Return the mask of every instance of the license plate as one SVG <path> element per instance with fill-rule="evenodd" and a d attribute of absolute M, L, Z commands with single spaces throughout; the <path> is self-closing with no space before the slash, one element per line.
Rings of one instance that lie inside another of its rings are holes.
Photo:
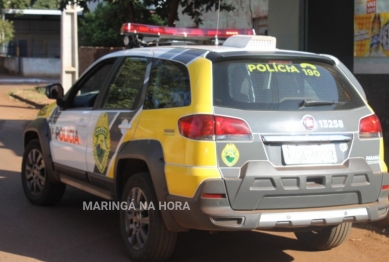
<path fill-rule="evenodd" d="M 323 163 L 328 164 L 337 162 L 337 158 L 336 154 L 335 145 L 333 144 L 324 144 L 322 145 L 282 145 L 282 151 L 284 159 L 286 164 L 318 164 Z"/>

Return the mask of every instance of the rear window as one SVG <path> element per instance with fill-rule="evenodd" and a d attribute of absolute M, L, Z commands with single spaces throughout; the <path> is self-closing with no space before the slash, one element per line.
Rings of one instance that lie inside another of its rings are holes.
<path fill-rule="evenodd" d="M 224 107 L 252 110 L 311 110 L 339 110 L 350 109 L 363 106 L 364 104 L 362 100 L 351 84 L 331 65 L 317 62 L 287 61 L 272 60 L 240 61 L 233 60 L 215 63 L 213 69 L 214 105 Z"/>

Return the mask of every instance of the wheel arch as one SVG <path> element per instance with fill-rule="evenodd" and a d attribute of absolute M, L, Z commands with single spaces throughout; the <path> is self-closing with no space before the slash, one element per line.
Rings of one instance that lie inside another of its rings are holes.
<path fill-rule="evenodd" d="M 54 183 L 59 183 L 60 181 L 58 174 L 55 171 L 51 154 L 50 146 L 51 136 L 50 128 L 48 122 L 46 118 L 38 118 L 33 121 L 25 128 L 23 138 L 23 143 L 24 149 L 31 140 L 37 139 L 41 145 L 42 153 L 45 162 L 46 172 L 48 173 L 50 180 Z"/>
<path fill-rule="evenodd" d="M 120 147 L 115 161 L 114 192 L 117 199 L 121 200 L 121 195 L 126 181 L 134 174 L 145 171 L 149 172 L 158 201 L 167 201 L 167 196 L 169 195 L 164 170 L 165 164 L 162 146 L 160 142 L 155 140 L 137 140 L 124 143 Z M 181 231 L 187 231 L 188 229 L 181 227 L 174 219 L 169 210 L 163 210 L 162 208 L 161 213 L 166 226 L 169 230 L 178 232 Z"/>

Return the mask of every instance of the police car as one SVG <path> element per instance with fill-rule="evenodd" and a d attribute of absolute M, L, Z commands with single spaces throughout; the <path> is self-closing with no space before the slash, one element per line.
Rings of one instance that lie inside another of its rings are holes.
<path fill-rule="evenodd" d="M 177 233 L 195 229 L 214 231 L 238 231 L 259 229 L 294 231 L 298 239 L 312 249 L 324 250 L 339 246 L 346 238 L 353 222 L 363 222 L 381 220 L 388 214 L 389 176 L 383 158 L 383 137 L 379 120 L 367 103 L 364 91 L 353 75 L 339 60 L 332 56 L 276 49 L 276 38 L 255 35 L 249 30 L 179 29 L 126 23 L 121 30 L 128 44 L 134 46 L 149 45 L 140 36 L 169 36 L 171 45 L 130 49 L 110 54 L 96 61 L 80 78 L 64 96 L 61 84 L 51 84 L 46 89 L 48 97 L 57 99 L 57 103 L 45 107 L 25 130 L 22 181 L 25 195 L 34 205 L 45 205 L 59 202 L 67 184 L 108 200 L 120 201 L 120 213 L 121 232 L 131 259 L 135 261 L 165 261 L 174 250 Z M 212 38 L 217 34 L 219 39 L 227 38 L 221 46 L 173 45 L 191 37 L 201 41 Z"/>

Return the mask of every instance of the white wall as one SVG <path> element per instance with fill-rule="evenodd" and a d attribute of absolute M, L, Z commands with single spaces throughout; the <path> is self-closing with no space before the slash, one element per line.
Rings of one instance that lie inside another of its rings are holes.
<path fill-rule="evenodd" d="M 38 58 L 16 57 L 0 57 L 0 66 L 2 70 L 8 73 L 14 74 L 18 74 L 29 77 L 59 77 L 61 72 L 61 60 L 58 58 Z"/>
<path fill-rule="evenodd" d="M 18 74 L 19 72 L 19 58 L 17 57 L 0 57 L 0 65 L 2 65 L 5 72 L 13 74 Z"/>
<path fill-rule="evenodd" d="M 21 72 L 20 72 L 23 76 L 36 77 L 58 77 L 60 76 L 61 68 L 61 62 L 59 58 L 20 58 L 21 67 L 20 65 Z"/>

